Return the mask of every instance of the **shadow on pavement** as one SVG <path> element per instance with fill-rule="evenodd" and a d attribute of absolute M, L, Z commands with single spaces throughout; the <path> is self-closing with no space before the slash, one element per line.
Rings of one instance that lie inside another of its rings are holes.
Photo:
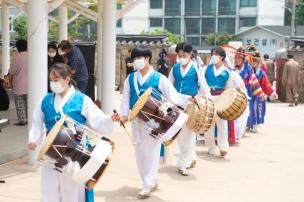
<path fill-rule="evenodd" d="M 193 175 L 192 176 L 190 171 L 188 176 L 183 176 L 178 173 L 178 169 L 177 166 L 164 166 L 159 169 L 159 173 L 164 174 L 166 174 L 173 179 L 179 181 L 193 181 L 198 179 Z"/>
<path fill-rule="evenodd" d="M 198 157 L 201 159 L 203 159 L 207 161 L 214 162 L 224 163 L 227 162 L 225 163 L 232 161 L 226 157 L 226 158 L 221 157 L 217 155 L 213 156 L 208 154 L 207 151 L 198 151 L 196 152 Z M 229 151 L 228 154 L 229 156 Z"/>
<path fill-rule="evenodd" d="M 139 191 L 139 189 L 134 187 L 124 186 L 116 190 L 110 191 L 96 191 L 95 194 L 95 198 L 104 198 L 104 201 L 107 202 L 126 202 L 139 201 L 143 201 L 136 198 Z M 165 200 L 164 200 L 155 195 L 153 195 L 157 193 L 157 191 L 152 193 L 151 197 L 143 200 L 146 202 L 170 202 Z"/>

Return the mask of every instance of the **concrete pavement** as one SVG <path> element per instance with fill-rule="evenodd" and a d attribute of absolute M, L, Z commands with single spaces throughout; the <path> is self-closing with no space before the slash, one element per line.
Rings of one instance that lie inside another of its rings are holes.
<path fill-rule="evenodd" d="M 188 178 L 178 175 L 176 165 L 178 150 L 176 142 L 170 147 L 170 153 L 167 164 L 161 167 L 159 173 L 159 191 L 155 192 L 152 197 L 144 201 L 151 202 L 199 202 L 203 201 L 224 202 L 303 202 L 304 171 L 304 126 L 303 122 L 304 112 L 303 104 L 296 108 L 290 108 L 285 104 L 268 104 L 266 124 L 259 128 L 259 134 L 248 134 L 237 144 L 231 147 L 226 158 L 213 157 L 207 156 L 207 149 L 202 142 L 198 142 L 197 147 L 198 160 L 196 168 L 191 170 Z M 116 149 L 110 166 L 98 184 L 95 189 L 95 202 L 126 202 L 137 201 L 136 195 L 142 185 L 136 167 L 132 145 L 126 134 L 121 128 L 117 128 L 110 138 L 116 143 Z M 20 159 L 14 162 L 0 166 L 0 179 L 6 179 L 6 184 L 0 184 L 0 202 L 28 202 L 39 201 L 40 195 L 39 185 L 40 181 L 40 166 L 31 167 L 25 164 L 27 159 Z"/>

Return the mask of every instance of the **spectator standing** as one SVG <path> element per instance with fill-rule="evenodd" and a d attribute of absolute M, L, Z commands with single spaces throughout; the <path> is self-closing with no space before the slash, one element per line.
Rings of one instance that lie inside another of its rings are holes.
<path fill-rule="evenodd" d="M 158 72 L 159 72 L 165 76 L 168 77 L 169 73 L 169 62 L 170 64 L 168 57 L 167 59 L 167 54 L 165 50 L 163 48 L 162 50 L 159 54 L 159 58 L 157 62 Z"/>
<path fill-rule="evenodd" d="M 58 53 L 58 47 L 56 42 L 52 42 L 48 44 L 48 73 L 52 65 L 54 65 L 56 63 L 63 63 L 63 59 Z M 50 93 L 51 91 L 49 82 L 48 83 L 48 92 Z M 49 78 L 48 80 L 49 81 Z"/>
<path fill-rule="evenodd" d="M 125 59 L 126 71 L 126 78 L 130 73 L 134 72 L 133 59 L 131 57 L 131 51 L 133 50 L 129 49 L 128 51 L 128 55 Z"/>
<path fill-rule="evenodd" d="M 269 56 L 268 54 L 264 54 L 264 60 L 266 68 L 266 72 L 268 79 L 272 86 L 273 84 L 273 83 L 275 80 L 275 68 L 274 61 L 270 59 L 269 60 Z"/>
<path fill-rule="evenodd" d="M 192 62 L 194 62 L 197 66 L 199 68 L 204 66 L 204 64 L 199 55 L 198 56 L 198 51 L 196 50 L 192 50 L 191 54 L 191 58 Z"/>
<path fill-rule="evenodd" d="M 283 70 L 282 81 L 283 86 L 285 86 L 286 90 L 286 96 L 287 102 L 291 103 L 289 105 L 290 107 L 297 106 L 298 102 L 298 93 L 300 81 L 300 68 L 299 63 L 294 60 L 292 54 L 288 54 L 288 56 L 289 60 L 285 63 Z"/>
<path fill-rule="evenodd" d="M 23 126 L 27 124 L 27 101 L 28 103 L 27 75 L 28 64 L 27 60 L 28 56 L 27 49 L 27 41 L 25 40 L 17 40 L 16 45 L 18 52 L 13 59 L 9 70 L 9 74 L 12 78 L 12 85 L 14 97 L 16 107 L 18 122 L 14 124 L 17 126 Z"/>
<path fill-rule="evenodd" d="M 79 48 L 77 46 L 73 45 L 68 41 L 64 40 L 60 43 L 59 47 L 58 52 L 63 58 L 63 62 L 69 65 L 75 72 L 73 79 L 76 82 L 76 86 L 78 90 L 85 94 L 87 89 L 88 82 L 89 76 L 87 66 L 83 55 Z"/>

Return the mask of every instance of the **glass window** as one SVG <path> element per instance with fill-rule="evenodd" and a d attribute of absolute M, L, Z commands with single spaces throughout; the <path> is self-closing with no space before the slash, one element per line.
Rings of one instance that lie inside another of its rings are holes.
<path fill-rule="evenodd" d="M 180 34 L 181 32 L 181 19 L 179 18 L 167 18 L 169 19 L 165 19 L 165 29 L 175 34 Z"/>
<path fill-rule="evenodd" d="M 240 7 L 256 7 L 257 5 L 257 0 L 240 0 Z"/>
<path fill-rule="evenodd" d="M 162 18 L 150 18 L 150 27 L 163 27 L 163 25 Z"/>
<path fill-rule="evenodd" d="M 252 27 L 256 25 L 256 17 L 241 17 L 240 20 L 240 27 Z"/>
<path fill-rule="evenodd" d="M 150 0 L 150 8 L 153 9 L 162 9 L 163 7 L 163 0 Z"/>
<path fill-rule="evenodd" d="M 202 18 L 202 33 L 203 35 L 207 35 L 211 33 L 214 33 L 215 31 L 215 18 Z"/>
<path fill-rule="evenodd" d="M 186 18 L 185 21 L 185 34 L 200 34 L 200 19 L 198 18 Z"/>
<path fill-rule="evenodd" d="M 235 34 L 235 18 L 219 18 L 218 21 L 218 32 L 220 33 L 224 33 Z"/>
<path fill-rule="evenodd" d="M 122 19 L 118 19 L 120 20 L 117 20 L 116 25 L 117 28 L 122 28 Z"/>
<path fill-rule="evenodd" d="M 220 15 L 235 15 L 236 13 L 236 0 L 219 0 L 219 9 L 218 7 L 219 11 L 218 10 L 219 14 Z"/>
<path fill-rule="evenodd" d="M 185 15 L 188 16 L 200 16 L 200 9 L 201 5 L 200 7 L 201 0 L 188 0 L 186 1 L 185 2 Z"/>
<path fill-rule="evenodd" d="M 200 43 L 201 37 L 186 37 L 186 42 L 193 46 L 200 46 Z"/>
<path fill-rule="evenodd" d="M 165 0 L 165 15 L 168 16 L 180 16 L 181 14 L 181 0 Z"/>
<path fill-rule="evenodd" d="M 214 0 L 202 0 L 202 14 L 205 15 L 215 15 L 216 13 L 216 2 L 218 1 Z"/>

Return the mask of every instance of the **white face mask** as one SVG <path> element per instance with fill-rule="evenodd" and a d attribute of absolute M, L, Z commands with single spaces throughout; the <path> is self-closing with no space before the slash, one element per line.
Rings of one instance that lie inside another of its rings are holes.
<path fill-rule="evenodd" d="M 134 60 L 134 64 L 133 62 L 134 67 L 136 70 L 140 70 L 144 69 L 144 68 L 146 64 L 144 59 L 138 59 Z"/>
<path fill-rule="evenodd" d="M 220 60 L 220 56 L 216 55 L 213 55 L 210 60 L 209 64 L 213 64 L 213 65 L 218 63 Z"/>
<path fill-rule="evenodd" d="M 49 57 L 54 58 L 56 56 L 56 52 L 48 52 Z"/>
<path fill-rule="evenodd" d="M 62 93 L 64 90 L 64 86 L 63 88 L 60 82 L 52 82 L 51 80 L 50 84 L 50 88 L 52 92 L 57 93 Z"/>
<path fill-rule="evenodd" d="M 191 58 L 180 58 L 179 60 L 180 62 L 183 66 L 188 64 L 190 59 Z"/>
<path fill-rule="evenodd" d="M 59 48 L 58 50 L 58 54 L 61 56 L 65 54 L 66 53 Z"/>

